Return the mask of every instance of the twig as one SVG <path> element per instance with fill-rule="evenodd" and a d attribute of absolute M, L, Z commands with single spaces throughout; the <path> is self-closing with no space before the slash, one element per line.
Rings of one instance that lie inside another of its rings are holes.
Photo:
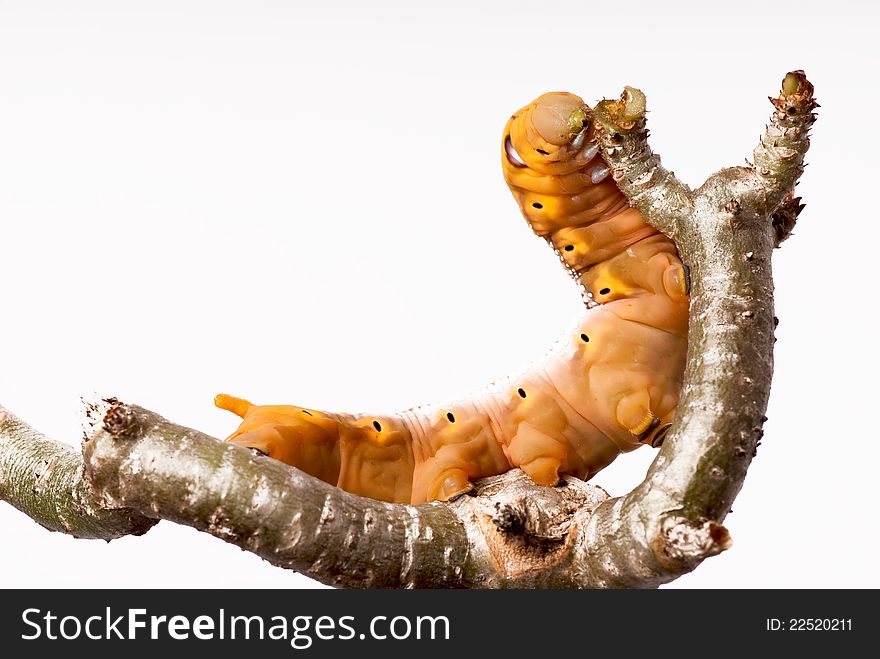
<path fill-rule="evenodd" d="M 653 225 L 675 240 L 691 215 L 693 204 L 691 190 L 660 164 L 660 157 L 653 153 L 647 141 L 648 133 L 645 120 L 646 98 L 641 90 L 626 86 L 620 100 L 606 100 L 599 103 L 593 113 L 593 124 L 601 152 L 612 171 L 612 177 L 629 200 Z"/>
<path fill-rule="evenodd" d="M 777 240 L 772 215 L 795 183 L 808 145 L 806 130 L 813 121 L 812 87 L 800 71 L 788 74 L 775 107 L 797 107 L 797 117 L 788 112 L 791 121 L 799 120 L 803 132 L 785 146 L 795 151 L 769 150 L 762 164 L 776 176 L 758 176 L 751 167 L 720 170 L 690 195 L 690 215 L 664 214 L 662 202 L 685 189 L 667 173 L 638 198 L 649 198 L 656 214 L 646 213 L 647 220 L 663 230 L 677 228 L 676 243 L 692 277 L 688 354 L 682 397 L 677 412 L 677 420 L 643 482 L 632 493 L 598 508 L 590 522 L 593 544 L 608 547 L 615 559 L 607 568 L 609 584 L 645 586 L 662 583 L 693 569 L 704 559 L 730 546 L 729 533 L 720 525 L 738 494 L 762 434 L 773 369 L 774 320 L 771 254 Z M 644 160 L 638 155 L 647 135 L 643 116 L 635 116 L 617 131 L 611 122 L 596 121 L 596 128 L 608 139 L 619 140 L 620 150 L 605 150 L 605 158 L 622 182 L 644 175 Z M 637 195 L 629 185 L 623 191 Z"/>

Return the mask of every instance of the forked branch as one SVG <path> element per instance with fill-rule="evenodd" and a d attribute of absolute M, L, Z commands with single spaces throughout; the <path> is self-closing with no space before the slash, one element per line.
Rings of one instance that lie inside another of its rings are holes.
<path fill-rule="evenodd" d="M 723 169 L 692 192 L 663 167 L 648 146 L 644 94 L 628 87 L 620 99 L 598 103 L 592 122 L 605 159 L 622 190 L 650 223 L 673 237 L 692 278 L 687 367 L 676 421 L 644 481 L 629 494 L 613 499 L 597 487 L 569 478 L 558 488 L 536 487 L 519 470 L 479 482 L 474 494 L 448 504 L 398 505 L 357 497 L 282 464 L 167 421 L 147 410 L 111 401 L 95 415 L 95 428 L 83 446 L 83 460 L 70 449 L 46 439 L 7 413 L 0 410 L 0 496 L 51 530 L 107 539 L 146 530 L 159 518 L 195 527 L 248 550 L 277 565 L 302 572 L 325 583 L 355 587 L 653 587 L 676 578 L 731 545 L 722 523 L 742 483 L 761 436 L 772 375 L 774 315 L 771 250 L 788 235 L 802 206 L 793 193 L 809 143 L 807 132 L 815 119 L 812 86 L 801 71 L 786 75 L 769 124 L 755 155 L 754 166 Z"/>

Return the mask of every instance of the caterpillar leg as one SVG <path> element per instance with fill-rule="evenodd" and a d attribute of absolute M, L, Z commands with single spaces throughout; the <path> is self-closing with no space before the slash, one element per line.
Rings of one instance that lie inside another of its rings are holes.
<path fill-rule="evenodd" d="M 470 479 L 466 464 L 459 467 L 452 466 L 450 467 L 444 466 L 442 457 L 432 459 L 425 463 L 424 470 L 430 474 L 428 479 L 430 483 L 426 488 L 425 496 L 414 499 L 412 503 L 422 503 L 433 500 L 448 501 L 458 497 L 472 490 L 474 486 Z"/>
<path fill-rule="evenodd" d="M 546 486 L 554 486 L 559 482 L 560 472 L 566 459 L 567 451 L 566 445 L 528 423 L 520 423 L 516 433 L 508 446 L 508 453 L 512 463 L 520 467 L 536 484 Z"/>
<path fill-rule="evenodd" d="M 489 418 L 483 411 L 471 405 L 442 409 L 432 417 L 424 418 L 423 432 L 414 443 L 416 462 L 413 477 L 412 503 L 421 503 L 433 500 L 449 500 L 473 490 L 472 480 L 508 471 L 510 466 L 493 432 Z"/>
<path fill-rule="evenodd" d="M 660 419 L 652 412 L 650 396 L 647 389 L 630 393 L 622 397 L 618 403 L 616 413 L 617 421 L 633 435 L 641 440 L 647 434 L 654 430 L 659 425 Z"/>
<path fill-rule="evenodd" d="M 574 449 L 579 439 L 589 434 L 578 422 L 580 418 L 575 411 L 568 406 L 550 382 L 543 376 L 538 375 L 518 381 L 521 386 L 510 392 L 510 403 L 513 407 L 506 453 L 512 465 L 520 467 L 537 485 L 555 486 L 563 473 L 584 477 L 587 471 L 587 467 Z"/>

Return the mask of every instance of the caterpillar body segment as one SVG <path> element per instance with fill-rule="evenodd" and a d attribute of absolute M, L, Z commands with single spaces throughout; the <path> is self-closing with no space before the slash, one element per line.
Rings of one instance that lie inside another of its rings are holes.
<path fill-rule="evenodd" d="M 674 418 L 683 376 L 688 316 L 688 286 L 685 272 L 672 241 L 647 224 L 638 211 L 630 207 L 604 165 L 590 136 L 589 109 L 578 96 L 556 92 L 544 95 L 512 116 L 502 135 L 501 156 L 504 176 L 530 228 L 550 244 L 586 294 L 589 303 L 576 327 L 564 335 L 544 361 L 488 391 L 447 406 L 415 408 L 390 416 L 335 414 L 293 406 L 259 406 L 221 393 L 215 401 L 217 406 L 237 413 L 244 420 L 228 440 L 255 449 L 353 493 L 387 501 L 416 503 L 450 499 L 471 490 L 473 480 L 520 467 L 538 484 L 552 486 L 566 473 L 588 480 L 622 453 L 644 444 L 659 445 Z"/>
<path fill-rule="evenodd" d="M 533 231 L 547 240 L 592 302 L 601 305 L 586 312 L 582 340 L 591 347 L 585 354 L 571 353 L 555 364 L 548 364 L 548 371 L 561 395 L 625 451 L 631 438 L 648 441 L 671 422 L 680 391 L 685 355 L 688 314 L 687 277 L 672 241 L 645 222 L 639 211 L 630 207 L 597 154 L 596 144 L 589 139 L 590 127 L 585 119 L 579 127 L 572 119 L 588 114 L 582 100 L 571 94 L 553 93 L 544 95 L 512 116 L 502 138 L 502 163 L 506 181 Z M 539 176 L 524 176 L 523 162 L 530 169 L 555 168 Z M 556 122 L 535 122 L 535 117 L 556 116 Z M 560 161 L 576 167 L 578 176 L 559 165 Z M 557 146 L 558 137 L 567 137 L 569 141 Z M 620 435 L 621 427 L 628 431 L 629 437 Z M 586 138 L 578 145 L 580 134 Z"/>

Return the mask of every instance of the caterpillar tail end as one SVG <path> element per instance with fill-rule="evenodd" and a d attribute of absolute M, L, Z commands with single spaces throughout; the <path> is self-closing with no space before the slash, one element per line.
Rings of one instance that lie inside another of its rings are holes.
<path fill-rule="evenodd" d="M 214 403 L 216 407 L 229 411 L 244 419 L 247 413 L 254 404 L 244 399 L 222 393 L 215 396 Z"/>

